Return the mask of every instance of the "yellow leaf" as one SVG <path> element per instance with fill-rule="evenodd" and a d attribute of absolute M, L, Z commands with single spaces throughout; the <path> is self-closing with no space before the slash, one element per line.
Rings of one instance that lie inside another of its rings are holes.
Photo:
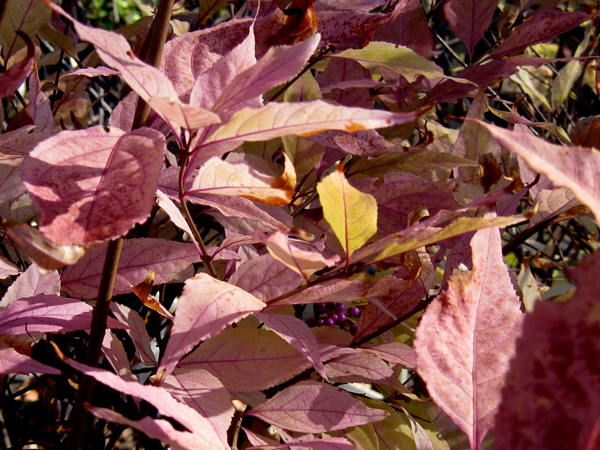
<path fill-rule="evenodd" d="M 363 193 L 350 185 L 343 172 L 343 164 L 340 164 L 337 170 L 323 179 L 317 186 L 317 190 L 323 209 L 324 217 L 330 225 L 345 251 L 348 258 L 358 249 L 362 247 L 377 230 L 377 204 L 375 198 L 369 194 Z"/>

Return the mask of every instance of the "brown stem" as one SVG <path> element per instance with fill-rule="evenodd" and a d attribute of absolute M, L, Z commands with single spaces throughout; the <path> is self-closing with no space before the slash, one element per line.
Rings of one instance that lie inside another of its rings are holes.
<path fill-rule="evenodd" d="M 182 207 L 185 218 L 192 232 L 194 238 L 200 247 L 202 260 L 210 275 L 214 278 L 216 278 L 216 273 L 206 249 L 202 238 L 195 224 L 187 206 L 185 198 L 184 179 L 185 170 L 189 159 L 189 153 L 186 152 L 181 162 L 178 180 L 180 202 Z"/>
<path fill-rule="evenodd" d="M 106 255 L 96 304 L 94 308 L 90 333 L 85 359 L 86 364 L 93 367 L 97 366 L 101 351 L 101 345 L 105 334 L 108 315 L 123 241 L 123 238 L 108 242 Z M 81 382 L 73 417 L 72 428 L 67 448 L 69 450 L 80 450 L 81 442 L 85 428 L 85 424 L 87 417 L 87 412 L 84 405 L 91 400 L 94 383 L 94 378 L 82 375 Z"/>

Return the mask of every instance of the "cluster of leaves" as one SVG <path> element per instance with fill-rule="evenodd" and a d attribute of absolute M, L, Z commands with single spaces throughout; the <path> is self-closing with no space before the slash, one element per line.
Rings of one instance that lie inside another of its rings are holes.
<path fill-rule="evenodd" d="M 528 0 L 517 4 L 486 0 L 452 0 L 422 4 L 418 0 L 292 1 L 201 2 L 199 8 L 161 0 L 153 20 L 146 18 L 114 32 L 85 25 L 85 17 L 73 18 L 74 3 L 46 4 L 38 0 L 10 0 L 2 4 L 0 34 L 4 70 L 0 75 L 3 133 L 0 137 L 0 213 L 4 220 L 0 271 L 5 292 L 0 302 L 0 364 L 5 447 L 129 448 L 132 428 L 137 447 L 206 450 L 247 448 L 336 450 L 484 448 L 509 449 L 597 448 L 600 444 L 600 383 L 597 303 L 599 255 L 593 238 L 600 215 L 600 162 L 597 117 L 577 117 L 579 110 L 593 110 L 597 82 L 590 56 L 597 48 L 596 12 L 591 4 L 564 5 L 556 0 Z M 11 424 L 18 422 L 32 427 L 21 435 Z"/>

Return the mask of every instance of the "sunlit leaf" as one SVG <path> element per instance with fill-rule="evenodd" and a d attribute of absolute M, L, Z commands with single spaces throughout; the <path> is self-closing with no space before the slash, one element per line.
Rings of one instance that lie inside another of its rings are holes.
<path fill-rule="evenodd" d="M 247 414 L 260 418 L 274 425 L 288 430 L 309 433 L 317 433 L 331 431 L 378 421 L 383 419 L 389 414 L 384 411 L 367 407 L 349 393 L 325 383 L 313 381 L 302 381 L 283 390 L 258 407 L 250 410 Z"/>
<path fill-rule="evenodd" d="M 349 184 L 343 172 L 343 163 L 336 170 L 322 180 L 317 186 L 317 190 L 325 218 L 331 226 L 346 253 L 348 260 L 353 253 L 364 245 L 377 231 L 377 204 L 372 195 L 362 193 Z"/>

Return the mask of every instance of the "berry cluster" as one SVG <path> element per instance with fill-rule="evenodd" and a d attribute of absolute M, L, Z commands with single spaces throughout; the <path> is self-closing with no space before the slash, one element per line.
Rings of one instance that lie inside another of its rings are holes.
<path fill-rule="evenodd" d="M 355 306 L 351 307 L 346 310 L 343 303 L 328 303 L 324 304 L 314 304 L 314 316 L 308 319 L 306 323 L 309 327 L 320 326 L 329 326 L 344 329 L 353 333 L 357 332 L 358 324 L 351 320 L 350 317 L 357 318 L 360 314 L 359 308 Z"/>

